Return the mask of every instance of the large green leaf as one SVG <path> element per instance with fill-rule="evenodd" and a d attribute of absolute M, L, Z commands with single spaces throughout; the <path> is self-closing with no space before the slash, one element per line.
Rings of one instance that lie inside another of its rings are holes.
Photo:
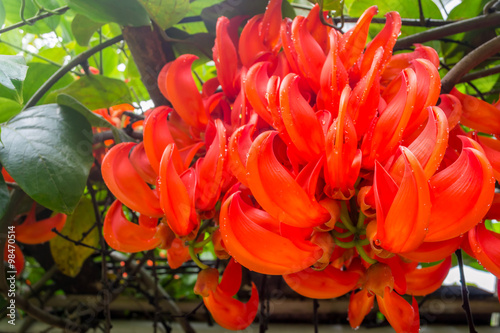
<path fill-rule="evenodd" d="M 22 107 L 20 104 L 13 100 L 1 97 L 0 98 L 0 123 L 3 123 L 7 121 L 17 114 L 21 111 Z"/>
<path fill-rule="evenodd" d="M 64 88 L 54 91 L 46 98 L 46 102 L 55 102 L 58 94 L 66 94 L 72 96 L 90 110 L 94 110 L 100 108 L 106 108 L 115 105 L 125 103 L 131 103 L 132 101 L 128 87 L 123 81 L 109 78 L 99 75 L 94 75 L 90 76 L 84 76 Z"/>
<path fill-rule="evenodd" d="M 116 143 L 133 141 L 133 139 L 125 133 L 114 126 L 101 116 L 93 112 L 87 108 L 82 104 L 72 97 L 64 94 L 60 94 L 57 98 L 57 103 L 62 106 L 65 106 L 72 109 L 83 115 L 88 121 L 92 127 L 103 127 L 110 128 L 113 133 Z"/>
<path fill-rule="evenodd" d="M 2 1 L 0 1 L 0 26 L 2 26 L 3 25 L 5 21 L 6 15 L 5 9 Z"/>
<path fill-rule="evenodd" d="M 77 43 L 82 46 L 87 46 L 92 36 L 104 23 L 100 22 L 96 22 L 84 15 L 78 14 L 73 18 L 71 25 L 72 32 L 74 36 Z"/>
<path fill-rule="evenodd" d="M 0 219 L 3 217 L 6 211 L 9 204 L 10 198 L 9 191 L 6 184 L 4 179 L 1 173 L 0 174 Z"/>
<path fill-rule="evenodd" d="M 83 116 L 56 104 L 49 104 L 30 108 L 22 112 L 3 125 L 1 129 L 0 162 L 23 190 L 38 203 L 54 211 L 70 213 L 74 210 L 84 190 L 90 168 L 93 162 L 92 149 L 92 133 L 90 125 Z"/>
<path fill-rule="evenodd" d="M 11 90 L 15 90 L 19 89 L 20 84 L 25 79 L 28 68 L 26 65 L 25 59 L 21 56 L 4 55 L 0 55 L 0 84 Z"/>
<path fill-rule="evenodd" d="M 190 0 L 138 0 L 144 7 L 148 13 L 152 20 L 153 20 L 164 30 L 172 26 L 184 18 L 189 11 L 190 7 Z"/>
<path fill-rule="evenodd" d="M 126 26 L 142 26 L 149 25 L 150 21 L 147 13 L 143 6 L 136 0 L 67 0 L 69 6 L 76 12 L 86 16 L 95 21 L 104 23 L 113 22 Z"/>
<path fill-rule="evenodd" d="M 383 2 L 376 2 L 379 10 L 377 17 L 382 17 L 387 13 L 391 11 L 398 11 L 402 18 L 420 18 L 420 13 L 418 3 L 417 1 L 410 1 L 404 2 L 397 0 L 387 0 Z M 354 0 L 348 8 L 348 15 L 352 17 L 357 17 L 361 16 L 363 12 L 374 4 L 372 0 Z M 435 19 L 442 19 L 442 15 L 439 9 L 432 0 L 421 0 L 423 12 L 426 19 L 430 18 Z M 401 35 L 403 36 L 416 33 L 425 30 L 426 28 L 402 26 Z M 382 29 L 383 25 L 378 24 L 370 26 L 370 36 L 373 38 L 376 33 Z M 345 6 L 349 6 L 347 2 Z"/>
<path fill-rule="evenodd" d="M 330 11 L 334 11 L 339 15 L 342 11 L 344 5 L 344 1 L 342 0 L 309 0 L 309 2 L 321 4 L 323 5 L 323 9 L 326 10 Z"/>
<path fill-rule="evenodd" d="M 60 15 L 53 15 L 51 16 L 39 21 L 32 25 L 25 25 L 21 28 L 27 32 L 35 34 L 41 34 L 50 32 L 56 29 L 60 21 Z M 6 20 L 13 24 L 22 21 L 20 13 L 21 7 L 21 0 L 2 0 L 5 10 L 6 16 Z M 25 0 L 24 18 L 26 19 L 34 17 L 38 11 L 38 7 L 33 2 L 33 0 Z M 61 7 L 57 0 L 37 0 L 37 3 L 41 5 L 44 8 L 52 10 Z"/>
<path fill-rule="evenodd" d="M 51 64 L 36 62 L 30 62 L 29 67 L 24 84 L 23 91 L 23 97 L 24 101 L 28 101 L 31 97 L 42 85 L 46 81 L 59 69 L 59 67 Z M 60 89 L 68 85 L 75 80 L 70 74 L 66 74 L 59 80 L 49 89 L 48 93 L 55 90 Z M 45 98 L 42 98 L 37 104 L 45 104 Z M 44 96 L 48 96 L 47 94 Z"/>
<path fill-rule="evenodd" d="M 265 11 L 269 0 L 238 1 L 227 0 L 204 9 L 200 15 L 206 26 L 209 32 L 215 32 L 215 28 L 217 20 L 220 16 L 224 16 L 230 18 L 240 15 L 252 16 L 266 12 Z M 290 17 L 295 17 L 293 8 L 288 1 L 282 1 L 282 10 L 283 16 Z"/>
<path fill-rule="evenodd" d="M 75 244 L 61 237 L 56 237 L 50 240 L 50 249 L 55 262 L 59 270 L 64 274 L 71 277 L 75 277 L 79 273 L 84 262 L 94 251 L 90 248 Z M 73 240 L 80 241 L 84 233 L 88 232 L 95 223 L 95 217 L 92 202 L 87 198 L 83 197 L 76 208 L 72 215 L 68 216 L 64 227 L 61 231 L 62 234 Z M 99 238 L 98 231 L 95 227 L 81 242 L 89 246 L 97 247 L 99 243 Z"/>

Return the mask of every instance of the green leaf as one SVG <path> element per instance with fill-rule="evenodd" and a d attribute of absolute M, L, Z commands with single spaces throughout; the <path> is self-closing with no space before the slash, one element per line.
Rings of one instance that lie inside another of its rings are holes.
<path fill-rule="evenodd" d="M 54 237 L 50 242 L 50 249 L 55 262 L 59 270 L 64 274 L 71 277 L 75 277 L 79 273 L 84 262 L 94 251 L 93 249 L 83 246 L 75 244 L 61 237 Z M 62 234 L 73 240 L 80 241 L 84 233 L 88 232 L 95 223 L 95 217 L 92 202 L 87 198 L 83 197 L 78 204 L 73 214 L 68 216 L 64 227 L 61 231 Z M 95 227 L 82 241 L 85 245 L 96 247 L 99 245 L 99 238 L 98 231 Z"/>
<path fill-rule="evenodd" d="M 420 18 L 420 13 L 417 1 L 402 2 L 398 0 L 387 0 L 383 2 L 377 2 L 377 4 L 379 11 L 376 17 L 384 17 L 387 12 L 394 11 L 398 11 L 402 18 Z M 354 0 L 348 8 L 348 15 L 352 17 L 359 17 L 368 8 L 374 4 L 372 0 Z M 435 19 L 443 19 L 440 10 L 432 0 L 421 0 L 424 15 L 426 19 L 430 18 Z M 416 33 L 420 31 L 426 30 L 426 28 L 402 26 L 401 31 L 401 36 L 403 36 Z M 373 38 L 376 33 L 382 29 L 383 25 L 377 24 L 370 27 L 370 36 Z"/>
<path fill-rule="evenodd" d="M 113 133 L 116 143 L 125 142 L 130 142 L 134 140 L 125 133 L 114 126 L 101 116 L 93 112 L 87 108 L 82 104 L 72 97 L 64 94 L 60 94 L 57 98 L 57 103 L 62 106 L 65 106 L 79 113 L 85 117 L 88 121 L 92 127 L 103 127 L 110 128 Z"/>
<path fill-rule="evenodd" d="M 66 94 L 72 96 L 90 110 L 94 110 L 100 108 L 105 108 L 124 103 L 131 103 L 132 99 L 128 87 L 123 81 L 109 78 L 99 75 L 94 75 L 90 76 L 84 76 L 64 88 L 54 91 L 46 98 L 46 102 L 55 102 L 58 94 Z"/>
<path fill-rule="evenodd" d="M 21 111 L 22 107 L 20 104 L 13 100 L 5 98 L 0 97 L 0 123 L 3 123 L 7 121 L 17 114 Z"/>
<path fill-rule="evenodd" d="M 32 25 L 25 25 L 21 28 L 26 32 L 34 34 L 39 34 L 48 33 L 55 30 L 58 26 L 60 21 L 60 15 L 53 15 L 51 16 L 39 21 Z M 12 23 L 17 23 L 23 20 L 22 19 L 20 14 L 21 4 L 21 0 L 2 0 L 5 10 L 6 16 L 6 20 Z M 33 0 L 25 0 L 24 19 L 28 19 L 37 15 L 38 7 L 34 4 Z M 37 0 L 37 3 L 41 5 L 44 8 L 52 10 L 61 7 L 57 0 Z"/>
<path fill-rule="evenodd" d="M 96 22 L 84 15 L 78 14 L 73 18 L 71 25 L 71 29 L 77 43 L 82 46 L 88 46 L 90 40 L 92 36 L 104 23 L 100 22 Z"/>
<path fill-rule="evenodd" d="M 3 26 L 4 23 L 6 18 L 6 14 L 4 6 L 2 1 L 0 1 L 0 27 Z"/>
<path fill-rule="evenodd" d="M 10 198 L 9 191 L 6 184 L 2 174 L 0 172 L 0 219 L 3 217 L 6 211 L 10 201 Z"/>
<path fill-rule="evenodd" d="M 309 0 L 309 2 L 316 3 L 320 4 L 323 3 L 323 10 L 334 11 L 338 14 L 339 14 L 339 16 L 343 9 L 344 5 L 344 1 L 342 0 Z"/>
<path fill-rule="evenodd" d="M 268 4 L 268 0 L 241 1 L 227 0 L 204 9 L 200 15 L 206 26 L 209 32 L 215 32 L 215 28 L 218 17 L 223 16 L 230 18 L 240 15 L 252 16 L 264 13 Z M 286 15 L 284 16 L 292 17 L 294 12 L 293 9 L 288 1 L 282 1 L 282 12 Z"/>
<path fill-rule="evenodd" d="M 23 97 L 24 101 L 28 101 L 31 97 L 42 85 L 46 81 L 59 69 L 59 67 L 51 64 L 35 62 L 30 62 L 29 67 L 24 84 L 23 89 Z M 68 85 L 75 80 L 70 74 L 66 74 L 51 87 L 48 92 L 49 93 L 55 90 L 60 89 Z M 40 100 L 37 104 L 45 104 L 46 97 Z"/>
<path fill-rule="evenodd" d="M 54 104 L 49 104 L 30 108 L 22 112 L 3 125 L 1 129 L 0 162 L 23 190 L 32 198 L 42 205 L 52 210 L 69 214 L 74 210 L 84 190 L 90 168 L 93 162 L 92 149 L 92 133 L 90 125 L 84 117 L 72 111 Z"/>
<path fill-rule="evenodd" d="M 21 82 L 25 79 L 28 68 L 26 65 L 25 59 L 21 56 L 0 55 L 0 84 L 12 90 L 16 90 L 17 88 L 15 84 L 15 81 Z"/>
<path fill-rule="evenodd" d="M 68 0 L 69 7 L 78 13 L 84 15 L 97 22 L 106 23 L 111 22 L 115 22 L 121 25 L 128 26 L 142 26 L 149 25 L 150 21 L 147 13 L 143 6 L 136 0 Z"/>
<path fill-rule="evenodd" d="M 144 7 L 153 21 L 158 24 L 158 26 L 164 30 L 172 26 L 184 18 L 189 11 L 190 7 L 189 0 L 138 0 Z"/>

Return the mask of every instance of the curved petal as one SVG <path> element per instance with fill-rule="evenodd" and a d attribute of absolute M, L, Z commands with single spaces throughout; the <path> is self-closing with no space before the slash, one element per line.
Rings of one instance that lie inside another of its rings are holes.
<path fill-rule="evenodd" d="M 194 81 L 191 70 L 192 63 L 199 58 L 195 55 L 185 54 L 180 56 L 171 63 L 165 77 L 165 83 L 169 98 L 175 110 L 186 123 L 198 129 L 203 130 L 208 121 L 208 117 L 205 110 L 200 93 Z"/>
<path fill-rule="evenodd" d="M 326 166 L 325 179 L 329 188 L 325 189 L 325 193 L 329 196 L 335 199 L 349 200 L 355 194 L 354 185 L 358 177 L 361 165 L 361 152 L 357 147 L 358 142 L 356 132 L 350 116 L 347 111 L 347 105 L 350 88 L 346 86 L 341 96 L 339 113 L 337 118 L 331 126 L 326 137 Z"/>
<path fill-rule="evenodd" d="M 102 163 L 101 170 L 104 181 L 115 197 L 128 207 L 142 214 L 153 217 L 163 217 L 163 212 L 160 207 L 160 203 L 156 194 L 146 183 L 140 176 L 135 169 L 129 159 L 129 154 L 131 150 L 137 144 L 131 143 L 122 143 L 117 145 L 110 149 L 104 158 Z"/>
<path fill-rule="evenodd" d="M 441 84 L 439 73 L 437 69 L 431 61 L 424 59 L 416 59 L 412 61 L 412 67 L 414 68 L 417 79 L 417 91 L 416 93 L 417 97 L 415 101 L 414 109 L 408 123 L 403 135 L 405 137 L 412 134 L 416 130 L 418 129 L 425 120 L 427 116 L 426 108 L 430 106 L 434 106 L 439 99 Z"/>
<path fill-rule="evenodd" d="M 291 73 L 286 76 L 281 83 L 279 97 L 281 109 L 281 117 L 288 133 L 293 143 L 301 154 L 309 161 L 317 159 L 324 150 L 324 137 L 322 129 L 314 111 L 307 101 L 303 97 L 298 86 L 299 80 L 299 76 Z"/>
<path fill-rule="evenodd" d="M 191 195 L 186 187 L 193 187 L 192 184 L 187 185 L 179 175 L 174 165 L 172 157 L 176 148 L 174 144 L 169 144 L 165 150 L 160 165 L 160 172 L 158 180 L 158 188 L 160 196 L 160 205 L 167 219 L 167 223 L 175 234 L 181 236 L 188 236 L 198 224 L 198 218 L 195 210 L 194 203 L 193 192 Z M 196 177 L 191 177 L 190 182 L 196 184 Z M 192 169 L 188 169 L 187 172 Z"/>
<path fill-rule="evenodd" d="M 409 67 L 412 61 L 416 59 L 425 59 L 430 61 L 435 68 L 439 68 L 439 55 L 433 48 L 419 44 L 415 44 L 415 49 L 413 52 L 396 54 L 392 56 L 389 63 L 382 74 L 382 81 L 384 86 L 386 82 L 389 82 L 393 79 L 405 68 Z"/>
<path fill-rule="evenodd" d="M 277 50 L 281 47 L 280 38 L 280 33 L 282 17 L 282 0 L 270 0 L 268 4 L 259 30 L 259 34 L 265 46 L 270 50 Z"/>
<path fill-rule="evenodd" d="M 498 109 L 492 105 L 477 98 L 469 95 L 463 94 L 455 88 L 451 90 L 451 94 L 458 98 L 462 105 L 462 112 L 460 120 L 461 123 L 466 126 L 485 133 L 500 135 L 500 113 Z"/>
<path fill-rule="evenodd" d="M 239 194 L 237 193 L 231 196 L 223 203 L 220 214 L 220 229 L 226 249 L 233 258 L 249 269 L 263 274 L 280 275 L 300 271 L 313 264 L 322 256 L 322 250 L 317 246 L 305 241 L 297 245 L 290 240 L 270 230 L 279 223 L 264 211 L 258 214 L 248 215 L 244 212 L 248 210 L 248 205 L 244 203 Z"/>
<path fill-rule="evenodd" d="M 356 293 L 353 291 L 351 294 L 348 309 L 348 318 L 350 325 L 353 329 L 358 329 L 366 315 L 372 310 L 375 298 L 373 294 L 369 293 L 365 288 Z"/>
<path fill-rule="evenodd" d="M 265 121 L 272 126 L 273 122 L 272 117 L 267 105 L 266 94 L 268 81 L 269 81 L 268 69 L 270 64 L 269 62 L 258 62 L 251 66 L 246 75 L 245 79 L 242 83 L 245 90 L 246 97 L 256 113 Z"/>
<path fill-rule="evenodd" d="M 401 147 L 402 153 L 405 159 L 405 171 L 400 185 L 395 195 L 392 189 L 393 201 L 386 202 L 390 197 L 385 197 L 384 192 L 387 186 L 386 178 L 389 177 L 384 169 L 377 163 L 375 170 L 374 189 L 377 212 L 377 238 L 380 242 L 381 247 L 393 253 L 406 252 L 414 250 L 421 245 L 425 237 L 429 221 L 430 211 L 430 198 L 429 187 L 422 168 L 414 155 L 406 147 Z"/>
<path fill-rule="evenodd" d="M 252 143 L 251 137 L 255 129 L 255 124 L 248 124 L 241 127 L 234 131 L 229 140 L 228 145 L 228 165 L 230 170 L 237 179 L 245 186 L 249 187 L 247 180 L 247 173 L 246 166 L 248 153 Z"/>
<path fill-rule="evenodd" d="M 413 261 L 418 262 L 434 262 L 442 260 L 447 257 L 454 253 L 460 246 L 463 240 L 462 236 L 457 237 L 453 238 L 443 241 L 437 242 L 425 242 L 420 245 L 416 250 L 409 252 L 399 254 L 400 256 Z"/>
<path fill-rule="evenodd" d="M 500 193 L 495 193 L 494 196 L 491 207 L 489 208 L 488 212 L 485 217 L 485 219 L 493 219 L 500 220 Z"/>
<path fill-rule="evenodd" d="M 437 107 L 427 107 L 429 117 L 425 126 L 417 138 L 408 145 L 408 149 L 413 153 L 423 167 L 426 179 L 430 179 L 436 171 L 441 163 L 448 145 L 448 125 L 446 117 L 443 111 Z M 402 155 L 399 156 L 390 168 L 390 174 L 396 181 L 400 181 L 404 170 L 404 161 Z"/>
<path fill-rule="evenodd" d="M 441 94 L 440 97 L 440 102 L 438 107 L 442 109 L 445 114 L 447 118 L 450 131 L 459 123 L 462 113 L 462 106 L 458 98 L 450 94 Z"/>
<path fill-rule="evenodd" d="M 400 89 L 390 89 L 397 91 L 392 98 L 385 109 L 381 114 L 373 128 L 372 132 L 367 134 L 363 140 L 361 148 L 363 151 L 363 156 L 362 163 L 365 168 L 372 168 L 374 164 L 375 160 L 384 161 L 395 152 L 401 141 L 403 132 L 407 125 L 411 115 L 416 98 L 416 76 L 412 69 L 405 69 L 399 78 L 396 78 L 391 84 Z"/>
<path fill-rule="evenodd" d="M 171 269 L 176 269 L 182 266 L 182 264 L 192 259 L 190 254 L 188 246 L 185 246 L 183 241 L 176 237 L 172 242 L 171 246 L 167 249 L 167 257 L 168 263 Z"/>
<path fill-rule="evenodd" d="M 489 161 L 492 166 L 494 174 L 496 180 L 500 182 L 500 140 L 498 139 L 481 136 L 477 136 L 477 140 L 483 149 L 485 154 Z"/>
<path fill-rule="evenodd" d="M 167 145 L 174 142 L 168 126 L 168 121 L 169 115 L 172 109 L 164 106 L 161 106 L 154 109 L 147 118 L 144 123 L 143 137 L 144 149 L 151 165 L 155 173 L 159 174 L 159 166 L 163 152 Z"/>
<path fill-rule="evenodd" d="M 367 9 L 364 12 L 360 17 L 354 27 L 343 35 L 340 44 L 341 44 L 341 48 L 339 52 L 339 56 L 343 63 L 345 68 L 348 69 L 353 66 L 355 62 L 359 59 L 364 49 L 368 34 L 370 23 L 374 15 L 378 13 L 378 6 L 372 6 Z"/>
<path fill-rule="evenodd" d="M 226 137 L 224 125 L 220 119 L 215 119 L 216 135 L 205 156 L 197 161 L 196 167 L 197 175 L 196 207 L 201 210 L 209 210 L 213 208 L 218 200 L 220 195 L 222 185 L 226 175 L 223 174 L 226 157 Z"/>
<path fill-rule="evenodd" d="M 345 87 L 348 83 L 348 75 L 338 55 L 338 46 L 339 34 L 335 29 L 331 29 L 329 35 L 330 47 L 330 51 L 329 51 L 321 72 L 320 81 L 320 89 L 317 95 L 316 104 L 316 108 L 319 110 L 328 110 L 333 116 L 337 116 L 338 113 L 340 96 L 342 92 L 342 87 Z"/>
<path fill-rule="evenodd" d="M 238 64 L 239 60 L 235 45 L 230 35 L 231 31 L 228 30 L 231 26 L 230 20 L 223 16 L 218 18 L 216 26 L 216 37 L 213 49 L 213 58 L 217 71 L 220 84 L 226 96 L 232 101 L 237 96 L 239 91 L 238 68 Z"/>
<path fill-rule="evenodd" d="M 211 292 L 210 296 L 203 298 L 204 303 L 214 319 L 221 327 L 231 330 L 242 330 L 249 326 L 254 320 L 258 310 L 259 300 L 257 288 L 252 281 L 252 286 L 251 297 L 247 303 L 243 303 L 220 292 Z"/>
<path fill-rule="evenodd" d="M 325 52 L 311 34 L 307 28 L 307 21 L 308 19 L 301 16 L 298 16 L 293 19 L 291 30 L 291 37 L 293 45 L 297 55 L 298 64 L 302 75 L 306 80 L 313 91 L 317 92 L 319 89 L 319 81 L 322 68 L 326 58 Z"/>
<path fill-rule="evenodd" d="M 268 60 L 271 55 L 271 51 L 264 43 L 259 31 L 262 25 L 263 15 L 257 15 L 249 19 L 242 31 L 239 41 L 238 50 L 238 54 L 244 67 L 249 68 L 258 61 Z"/>
<path fill-rule="evenodd" d="M 401 20 L 400 15 L 396 12 L 390 12 L 386 14 L 386 23 L 384 27 L 377 35 L 367 46 L 362 58 L 360 69 L 363 76 L 370 69 L 375 53 L 380 46 L 384 49 L 384 53 L 382 62 L 381 71 L 382 72 L 391 59 L 393 48 L 395 44 L 401 28 Z"/>
<path fill-rule="evenodd" d="M 129 158 L 130 162 L 133 166 L 139 175 L 146 183 L 151 184 L 155 184 L 157 177 L 157 173 L 152 167 L 146 153 L 144 146 L 144 141 L 136 145 L 131 151 Z"/>
<path fill-rule="evenodd" d="M 480 223 L 468 232 L 468 240 L 474 256 L 480 263 L 484 267 L 498 278 L 500 278 L 500 234 L 487 229 L 484 223 Z"/>
<path fill-rule="evenodd" d="M 64 227 L 67 217 L 65 214 L 59 213 L 51 217 L 36 222 L 35 211 L 36 213 L 36 204 L 33 204 L 32 208 L 24 221 L 21 225 L 16 225 L 16 241 L 27 244 L 41 244 L 55 237 L 57 235 L 51 230 L 54 228 L 60 232 Z"/>
<path fill-rule="evenodd" d="M 309 268 L 292 274 L 282 275 L 289 287 L 299 294 L 310 298 L 319 299 L 326 299 L 339 297 L 347 293 L 355 288 L 361 276 L 360 272 L 355 270 L 351 271 L 347 270 L 343 271 L 330 265 L 321 271 L 319 271 Z"/>
<path fill-rule="evenodd" d="M 407 287 L 406 294 L 417 296 L 424 296 L 436 291 L 440 287 L 448 274 L 451 267 L 451 256 L 448 256 L 444 261 L 436 265 L 419 269 L 416 269 L 406 274 L 406 279 Z"/>
<path fill-rule="evenodd" d="M 354 88 L 350 96 L 348 106 L 349 112 L 355 125 L 357 134 L 360 137 L 366 133 L 374 118 L 379 107 L 380 93 L 380 85 L 379 80 L 383 57 L 383 49 L 379 48 L 373 56 L 373 60 L 368 71 L 359 81 Z"/>
<path fill-rule="evenodd" d="M 415 333 L 419 332 L 419 328 L 420 324 L 418 312 L 418 306 L 414 300 L 413 304 L 411 305 L 404 299 L 395 292 L 386 288 L 383 297 L 376 295 L 379 309 L 386 318 L 392 327 L 397 332 L 402 332 Z"/>
<path fill-rule="evenodd" d="M 156 228 L 147 228 L 143 226 L 135 224 L 127 220 L 122 210 L 122 204 L 119 200 L 115 200 L 109 209 L 106 215 L 103 226 L 103 236 L 109 246 L 116 250 L 124 252 L 137 252 L 149 250 L 155 248 L 161 244 L 162 240 L 157 234 L 158 230 L 164 226 L 161 224 Z"/>
<path fill-rule="evenodd" d="M 432 190 L 432 207 L 429 225 L 429 231 L 425 240 L 430 242 L 446 240 L 463 234 L 479 223 L 487 212 L 493 199 L 495 182 L 491 167 L 483 153 L 476 149 L 469 147 L 464 147 L 458 159 L 454 163 L 432 177 L 430 183 Z M 460 205 L 449 205 L 454 202 Z M 466 138 L 462 140 L 471 140 Z"/>
<path fill-rule="evenodd" d="M 247 179 L 251 190 L 257 201 L 270 215 L 284 223 L 298 227 L 309 227 L 318 226 L 330 220 L 330 215 L 327 210 L 323 207 L 301 187 L 276 158 L 273 147 L 273 142 L 278 132 L 269 131 L 261 134 L 254 141 L 250 149 L 247 164 Z"/>

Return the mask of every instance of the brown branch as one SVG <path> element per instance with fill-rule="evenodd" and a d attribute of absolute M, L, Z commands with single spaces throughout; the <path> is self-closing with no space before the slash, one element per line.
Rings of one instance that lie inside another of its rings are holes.
<path fill-rule="evenodd" d="M 181 326 L 184 332 L 191 333 L 195 332 L 193 328 L 190 325 L 187 319 L 183 316 L 181 316 L 181 312 L 176 303 L 172 300 L 170 296 L 162 287 L 155 283 L 154 279 L 149 272 L 132 261 L 130 265 L 134 270 L 138 269 L 139 277 L 141 281 L 147 289 L 155 291 L 153 290 L 158 287 L 158 292 L 161 299 L 158 305 L 162 305 L 167 308 L 172 315 L 175 316 L 176 320 Z M 117 261 L 126 261 L 127 257 L 122 254 L 117 252 L 113 252 L 110 256 Z M 137 276 L 135 273 L 133 276 Z"/>
<path fill-rule="evenodd" d="M 399 39 L 395 46 L 395 50 L 407 48 L 416 43 L 421 43 L 442 38 L 448 36 L 460 33 L 478 29 L 496 26 L 500 26 L 500 12 L 496 12 L 488 15 L 483 15 L 470 19 L 455 22 L 445 26 L 432 29 L 406 37 Z"/>
<path fill-rule="evenodd" d="M 61 15 L 65 13 L 66 11 L 70 9 L 68 6 L 64 6 L 53 10 L 53 11 L 42 14 L 25 20 L 4 28 L 0 30 L 0 34 L 19 28 L 27 24 L 32 24 L 38 21 L 51 16 L 56 15 Z"/>
<path fill-rule="evenodd" d="M 40 321 L 52 326 L 61 328 L 65 329 L 65 332 L 83 332 L 87 331 L 90 327 L 86 325 L 82 324 L 78 325 L 78 324 L 69 320 L 53 315 L 37 306 L 25 299 L 20 295 L 16 294 L 15 298 L 16 302 L 16 307 L 24 311 L 32 317 Z M 72 328 L 71 330 L 68 328 Z"/>
<path fill-rule="evenodd" d="M 498 66 L 493 67 L 467 74 L 462 77 L 459 82 L 460 83 L 466 82 L 485 77 L 495 74 L 500 73 L 500 65 Z"/>
<path fill-rule="evenodd" d="M 463 76 L 475 67 L 487 59 L 499 52 L 500 52 L 500 36 L 498 36 L 485 43 L 469 53 L 463 58 L 442 78 L 442 84 L 441 93 L 449 93 L 454 86 L 458 83 Z"/>

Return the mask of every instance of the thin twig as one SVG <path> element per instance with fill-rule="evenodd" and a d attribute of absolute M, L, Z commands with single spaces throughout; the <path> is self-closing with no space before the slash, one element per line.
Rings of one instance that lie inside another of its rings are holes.
<path fill-rule="evenodd" d="M 459 83 L 468 82 L 477 79 L 500 73 L 500 65 L 493 67 L 489 68 L 464 75 L 459 81 Z"/>
<path fill-rule="evenodd" d="M 319 303 L 317 299 L 313 299 L 313 316 L 314 332 L 317 333 L 318 333 L 318 313 Z"/>
<path fill-rule="evenodd" d="M 100 249 L 96 247 L 89 245 L 80 241 L 74 240 L 58 231 L 55 227 L 51 230 L 51 231 L 55 233 L 59 236 L 68 241 L 78 246 L 81 246 L 86 247 L 95 251 L 100 252 Z"/>
<path fill-rule="evenodd" d="M 9 26 L 2 29 L 0 29 L 0 34 L 16 29 L 28 24 L 29 25 L 34 23 L 45 18 L 55 15 L 61 15 L 65 13 L 69 8 L 68 6 L 64 6 L 57 9 L 53 10 L 53 12 L 48 12 L 25 20 Z"/>
<path fill-rule="evenodd" d="M 87 187 L 91 197 L 99 238 L 101 249 L 100 248 L 101 258 L 101 281 L 103 285 L 103 290 L 109 290 L 110 283 L 109 283 L 107 271 L 107 262 L 106 258 L 107 246 L 102 233 L 102 218 L 100 214 L 98 205 L 96 201 L 96 197 L 95 192 L 89 180 L 87 180 Z M 111 320 L 111 316 L 109 304 L 110 299 L 104 299 L 103 304 L 103 310 L 105 318 L 105 332 L 108 333 L 110 332 L 112 327 Z"/>
<path fill-rule="evenodd" d="M 449 93 L 454 86 L 459 82 L 462 77 L 475 67 L 484 61 L 500 51 L 500 36 L 498 36 L 483 44 L 468 54 L 463 58 L 442 78 L 442 84 L 441 93 Z"/>
<path fill-rule="evenodd" d="M 52 86 L 68 72 L 75 67 L 89 58 L 93 55 L 101 50 L 114 44 L 122 40 L 124 36 L 119 35 L 80 54 L 74 58 L 69 62 L 54 73 L 36 92 L 24 106 L 23 110 L 36 105 L 36 104 Z"/>
<path fill-rule="evenodd" d="M 396 44 L 394 49 L 397 50 L 409 47 L 416 43 L 421 43 L 442 38 L 448 36 L 460 33 L 478 29 L 496 26 L 500 26 L 500 12 L 496 12 L 488 15 L 483 15 L 470 19 L 458 21 L 445 26 L 439 27 L 399 39 Z"/>
<path fill-rule="evenodd" d="M 469 332 L 472 333 L 477 333 L 477 332 L 474 326 L 470 305 L 469 300 L 469 292 L 466 284 L 464 271 L 463 266 L 463 262 L 461 249 L 457 249 L 455 253 L 457 259 L 460 272 L 460 280 L 462 289 L 462 298 L 463 302 L 462 307 L 466 314 L 467 320 L 469 327 Z"/>

